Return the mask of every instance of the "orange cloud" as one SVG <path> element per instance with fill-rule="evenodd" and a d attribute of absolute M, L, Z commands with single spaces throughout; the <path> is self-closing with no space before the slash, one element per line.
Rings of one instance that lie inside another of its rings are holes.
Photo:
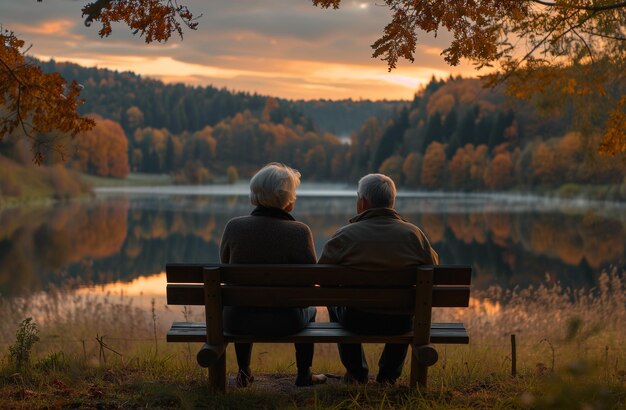
<path fill-rule="evenodd" d="M 12 24 L 12 28 L 17 32 L 29 34 L 50 36 L 51 35 L 55 35 L 70 36 L 77 39 L 79 37 L 71 34 L 71 29 L 75 26 L 76 22 L 69 19 L 61 19 L 59 20 L 54 20 L 46 21 L 38 25 Z"/>

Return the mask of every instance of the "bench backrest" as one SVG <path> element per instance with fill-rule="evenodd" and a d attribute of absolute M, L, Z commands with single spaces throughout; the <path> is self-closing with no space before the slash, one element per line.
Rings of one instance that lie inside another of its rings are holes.
<path fill-rule="evenodd" d="M 173 305 L 205 305 L 204 268 L 219 284 L 221 305 L 228 306 L 291 307 L 318 306 L 343 306 L 377 308 L 414 311 L 416 299 L 421 304 L 428 301 L 428 310 L 432 307 L 468 307 L 472 268 L 465 266 L 424 266 L 392 271 L 365 271 L 332 265 L 264 265 L 200 264 L 168 264 L 166 268 L 167 280 L 167 303 Z M 431 286 L 433 291 L 427 298 L 418 294 Z"/>

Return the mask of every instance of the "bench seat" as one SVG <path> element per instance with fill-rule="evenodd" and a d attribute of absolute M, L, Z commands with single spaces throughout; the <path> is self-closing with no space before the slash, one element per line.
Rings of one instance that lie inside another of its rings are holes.
<path fill-rule="evenodd" d="M 224 332 L 224 342 L 284 343 L 307 342 L 322 343 L 411 343 L 413 339 L 413 332 L 409 332 L 399 335 L 364 335 L 351 332 L 342 327 L 339 323 L 317 322 L 310 324 L 299 333 L 283 336 L 236 335 Z M 430 343 L 443 344 L 469 344 L 469 337 L 463 323 L 431 323 Z M 206 342 L 206 324 L 202 322 L 174 322 L 167 334 L 167 342 Z"/>

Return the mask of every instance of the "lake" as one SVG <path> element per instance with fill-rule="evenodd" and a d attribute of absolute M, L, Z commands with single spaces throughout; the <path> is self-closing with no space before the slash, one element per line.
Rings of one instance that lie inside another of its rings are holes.
<path fill-rule="evenodd" d="M 220 238 L 228 219 L 251 212 L 246 184 L 232 186 L 123 188 L 100 188 L 95 198 L 61 203 L 51 206 L 25 206 L 0 210 L 0 292 L 4 300 L 47 291 L 50 287 L 89 288 L 96 292 L 111 291 L 105 284 L 114 284 L 116 289 L 131 289 L 164 294 L 165 288 L 162 273 L 167 262 L 218 262 Z M 615 268 L 623 273 L 626 259 L 626 213 L 622 204 L 575 200 L 558 200 L 530 196 L 399 192 L 396 207 L 405 218 L 422 228 L 445 264 L 470 264 L 474 270 L 473 287 L 484 290 L 495 284 L 507 289 L 557 280 L 568 287 L 591 287 L 601 271 Z M 328 238 L 355 213 L 355 188 L 305 184 L 299 190 L 293 215 L 312 228 L 318 257 Z"/>

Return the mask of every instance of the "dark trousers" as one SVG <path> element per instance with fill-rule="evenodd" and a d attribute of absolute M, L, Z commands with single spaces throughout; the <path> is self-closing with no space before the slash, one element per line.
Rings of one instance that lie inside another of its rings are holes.
<path fill-rule="evenodd" d="M 328 307 L 330 322 L 340 322 L 344 327 L 353 332 L 363 334 L 382 334 L 387 335 L 400 334 L 410 331 L 412 327 L 412 315 L 392 315 L 373 313 L 342 307 Z M 408 344 L 393 344 L 387 343 L 379 360 L 379 372 L 376 378 L 378 382 L 394 383 L 401 374 L 403 365 L 408 349 Z M 351 375 L 360 382 L 367 382 L 369 369 L 362 346 L 358 343 L 339 343 L 338 348 L 341 362 Z"/>
<path fill-rule="evenodd" d="M 278 335 L 287 335 L 299 332 L 310 322 L 315 322 L 316 312 L 316 307 L 301 308 L 262 308 L 240 307 L 225 307 L 223 313 L 224 331 L 235 334 Z M 298 372 L 307 375 L 311 366 L 314 353 L 314 343 L 295 343 L 296 361 Z M 253 343 L 235 343 L 235 350 L 239 369 L 249 370 Z"/>

